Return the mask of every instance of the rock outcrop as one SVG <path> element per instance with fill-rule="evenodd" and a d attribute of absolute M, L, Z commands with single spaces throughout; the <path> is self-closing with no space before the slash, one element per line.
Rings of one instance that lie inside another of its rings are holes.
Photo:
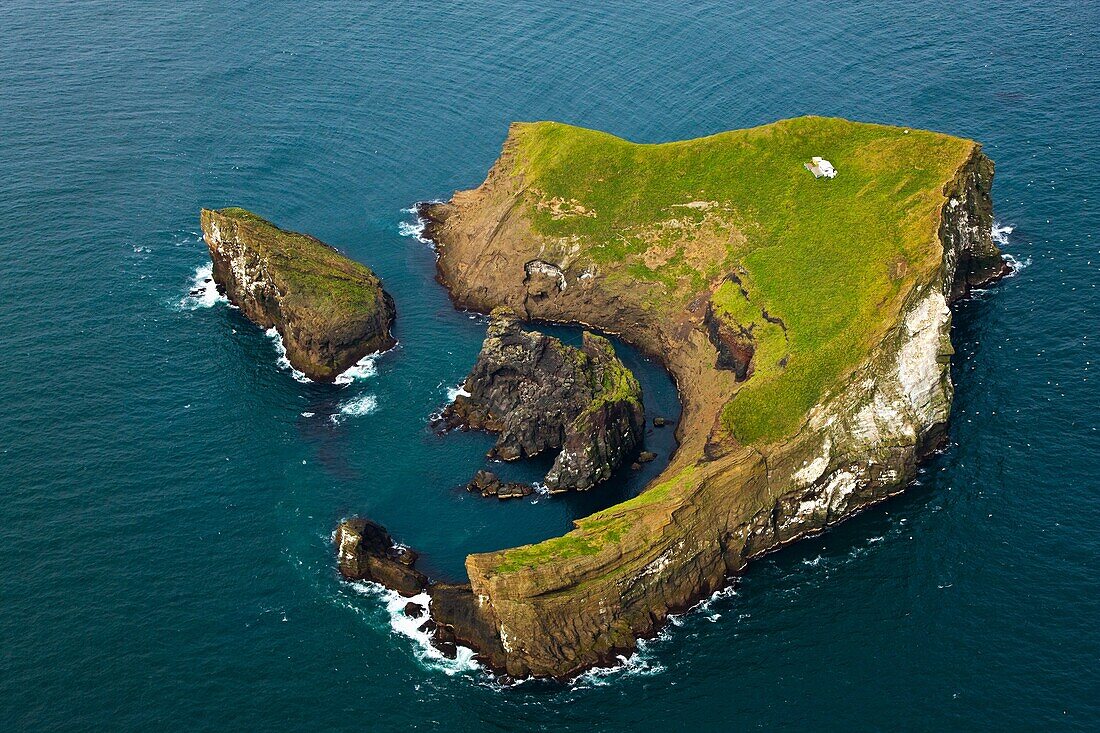
<path fill-rule="evenodd" d="M 250 320 L 265 329 L 275 328 L 281 337 L 290 364 L 312 380 L 331 381 L 367 354 L 389 348 L 395 343 L 390 331 L 396 316 L 393 301 L 372 271 L 311 236 L 281 230 L 271 223 L 241 208 L 201 211 L 201 226 L 213 263 L 213 276 L 220 290 Z"/>
<path fill-rule="evenodd" d="M 484 497 L 494 496 L 499 499 L 503 500 L 528 496 L 534 492 L 534 488 L 529 484 L 514 482 L 504 482 L 493 472 L 486 470 L 479 470 L 466 487 L 469 492 L 479 494 Z"/>
<path fill-rule="evenodd" d="M 637 380 L 615 355 L 612 345 L 604 337 L 585 331 L 579 350 L 543 333 L 523 330 L 514 311 L 503 308 L 493 311 L 486 338 L 475 365 L 454 402 L 446 407 L 441 418 L 447 428 L 483 429 L 500 434 L 489 456 L 507 461 L 532 457 L 546 450 L 561 449 L 544 482 L 551 491 L 586 490 L 607 479 L 640 442 L 644 428 L 641 388 Z"/>
<path fill-rule="evenodd" d="M 343 577 L 349 580 L 362 580 L 371 581 L 410 597 L 417 595 L 428 587 L 428 578 L 414 567 L 418 557 L 414 551 L 395 542 L 384 527 L 366 519 L 353 518 L 341 522 L 336 531 L 334 539 L 337 549 L 338 566 Z"/>
<path fill-rule="evenodd" d="M 628 340 L 662 361 L 676 380 L 684 410 L 675 426 L 680 446 L 665 470 L 641 495 L 576 522 L 573 532 L 541 543 L 467 557 L 469 586 L 453 586 L 431 615 L 494 669 L 510 676 L 567 678 L 595 665 L 612 663 L 675 614 L 720 588 L 754 558 L 827 527 L 905 489 L 922 457 L 942 443 L 951 406 L 951 302 L 1004 274 L 1004 263 L 992 238 L 991 163 L 976 143 L 933 133 L 819 118 L 802 118 L 684 143 L 642 146 L 549 122 L 514 127 L 484 185 L 422 211 L 439 254 L 439 276 L 459 307 L 484 311 L 506 304 L 530 319 L 587 323 Z M 845 187 L 808 178 L 800 163 L 807 147 L 826 153 L 845 170 Z M 666 198 L 650 211 L 634 192 L 660 191 Z M 782 199 L 759 201 L 758 191 L 768 190 Z M 707 316 L 725 319 L 712 335 Z"/>

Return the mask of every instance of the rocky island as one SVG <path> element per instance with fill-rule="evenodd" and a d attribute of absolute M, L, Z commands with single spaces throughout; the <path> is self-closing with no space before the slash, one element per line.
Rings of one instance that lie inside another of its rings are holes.
<path fill-rule="evenodd" d="M 508 675 L 565 678 L 634 650 L 638 637 L 654 634 L 671 613 L 683 611 L 719 588 L 755 557 L 825 528 L 906 488 L 920 460 L 942 444 L 952 401 L 950 303 L 1008 272 L 991 235 L 993 165 L 974 141 L 937 133 L 807 116 L 677 143 L 635 144 L 604 133 L 548 122 L 512 125 L 500 156 L 482 186 L 420 209 L 439 254 L 438 273 L 458 307 L 485 312 L 505 305 L 527 320 L 588 324 L 629 341 L 662 362 L 675 379 L 684 409 L 676 428 L 680 446 L 664 472 L 637 497 L 576 522 L 570 533 L 541 543 L 467 557 L 468 585 L 430 585 L 432 627 L 441 643 L 470 645 L 488 667 Z M 814 156 L 828 159 L 837 176 L 817 178 L 804 167 Z"/>
<path fill-rule="evenodd" d="M 335 249 L 308 235 L 285 231 L 241 207 L 201 211 L 202 232 L 213 262 L 213 277 L 220 291 L 250 320 L 264 328 L 275 328 L 282 339 L 290 364 L 314 381 L 331 381 L 367 354 L 389 348 L 395 343 L 390 331 L 396 314 L 392 298 L 382 288 L 381 281 L 369 268 L 348 258 Z"/>
<path fill-rule="evenodd" d="M 636 378 L 616 356 L 609 340 L 585 330 L 581 348 L 564 345 L 559 339 L 541 333 L 521 329 L 516 313 L 507 307 L 494 309 L 486 338 L 474 368 L 463 384 L 463 389 L 441 415 L 446 428 L 485 429 L 500 436 L 488 457 L 509 460 L 532 457 L 550 449 L 560 450 L 544 482 L 551 492 L 588 489 L 607 479 L 641 441 L 644 425 L 641 388 Z M 474 487 L 480 490 L 494 486 L 487 477 Z M 487 493 L 499 496 L 513 496 L 498 489 Z"/>

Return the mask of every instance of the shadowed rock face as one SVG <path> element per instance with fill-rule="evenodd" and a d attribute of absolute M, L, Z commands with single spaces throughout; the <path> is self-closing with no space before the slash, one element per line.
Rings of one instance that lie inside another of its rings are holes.
<path fill-rule="evenodd" d="M 581 349 L 573 348 L 550 336 L 522 329 L 514 312 L 502 308 L 494 311 L 483 347 L 475 365 L 463 386 L 464 390 L 444 411 L 442 421 L 448 427 L 483 429 L 500 434 L 489 457 L 511 460 L 530 457 L 549 449 L 561 449 L 545 480 L 550 491 L 585 490 L 607 479 L 641 441 L 644 423 L 640 384 L 615 355 L 612 346 L 605 338 L 585 331 Z"/>
<path fill-rule="evenodd" d="M 204 209 L 201 214 L 202 231 L 213 261 L 213 276 L 219 288 L 247 318 L 263 328 L 275 328 L 282 339 L 290 364 L 314 381 L 331 381 L 365 355 L 391 347 L 395 342 L 390 332 L 396 314 L 391 296 L 382 289 L 380 280 L 367 267 L 346 257 L 313 237 L 286 231 L 243 209 L 232 208 L 215 211 Z"/>

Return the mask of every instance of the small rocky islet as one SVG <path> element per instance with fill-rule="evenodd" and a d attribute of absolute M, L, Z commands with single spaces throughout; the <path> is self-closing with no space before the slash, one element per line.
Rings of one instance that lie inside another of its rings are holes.
<path fill-rule="evenodd" d="M 201 211 L 202 232 L 213 263 L 213 278 L 219 290 L 252 322 L 266 329 L 274 328 L 282 339 L 289 363 L 313 381 L 330 382 L 369 353 L 386 350 L 396 343 L 391 333 L 396 314 L 393 299 L 383 288 L 380 280 L 369 268 L 351 259 L 314 237 L 284 230 L 243 208 L 227 208 Z"/>
<path fill-rule="evenodd" d="M 993 164 L 974 141 L 935 133 L 814 116 L 674 143 L 641 146 L 601 132 L 547 122 L 512 125 L 500 157 L 480 187 L 418 207 L 426 238 L 436 244 L 438 275 L 458 308 L 493 314 L 485 346 L 460 395 L 443 415 L 444 425 L 498 432 L 492 456 L 511 460 L 560 449 L 545 484 L 561 489 L 593 487 L 630 456 L 636 466 L 653 455 L 638 451 L 644 424 L 641 402 L 605 340 L 589 332 L 576 354 L 542 334 L 522 330 L 521 321 L 577 323 L 617 335 L 662 362 L 676 381 L 684 410 L 675 424 L 679 447 L 662 473 L 638 496 L 575 522 L 572 532 L 540 543 L 466 557 L 468 583 L 436 583 L 414 569 L 415 556 L 367 519 L 346 519 L 335 532 L 340 571 L 345 578 L 375 581 L 407 596 L 428 595 L 427 610 L 417 601 L 409 609 L 445 654 L 467 645 L 488 668 L 504 676 L 568 679 L 594 666 L 612 663 L 676 614 L 720 588 L 756 557 L 824 529 L 905 489 L 921 459 L 942 445 L 951 408 L 951 304 L 1010 272 L 991 236 Z M 480 472 L 469 486 L 484 495 L 524 495 L 489 472 Z M 820 178 L 806 172 L 805 162 L 826 154 L 837 176 Z"/>
<path fill-rule="evenodd" d="M 645 424 L 640 383 L 616 356 L 610 341 L 599 335 L 584 330 L 581 348 L 570 346 L 551 336 L 522 328 L 515 312 L 508 308 L 493 309 L 483 346 L 473 368 L 453 402 L 445 407 L 439 422 L 440 428 L 484 429 L 499 435 L 487 457 L 507 461 L 533 457 L 551 449 L 559 451 L 543 483 L 551 493 L 589 489 L 608 479 L 642 442 Z M 525 494 L 522 488 L 500 482 L 485 471 L 470 484 L 470 490 L 503 498 Z"/>

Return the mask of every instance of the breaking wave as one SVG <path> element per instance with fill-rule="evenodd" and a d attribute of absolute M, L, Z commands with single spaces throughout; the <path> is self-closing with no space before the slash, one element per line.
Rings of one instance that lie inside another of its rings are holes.
<path fill-rule="evenodd" d="M 1011 269 L 1011 272 L 1005 276 L 1007 278 L 1014 277 L 1021 271 L 1032 265 L 1032 258 L 1028 256 L 1025 260 L 1020 260 L 1012 255 L 1007 253 L 1002 256 Z"/>
<path fill-rule="evenodd" d="M 378 407 L 378 401 L 376 396 L 369 394 L 365 394 L 343 403 L 339 406 L 339 413 L 330 416 L 331 421 L 336 424 L 340 424 L 346 417 L 356 417 L 368 415 L 376 411 Z"/>
<path fill-rule="evenodd" d="M 999 246 L 1003 248 L 1010 243 L 1010 236 L 1016 228 L 1012 225 L 1001 225 L 995 222 L 991 231 L 992 240 Z M 1008 278 L 1016 276 L 1018 273 L 1032 264 L 1032 259 L 1028 257 L 1022 261 L 1013 255 L 1006 252 L 1002 255 L 1004 260 L 1011 270 L 1005 277 Z"/>
<path fill-rule="evenodd" d="M 286 354 L 286 349 L 281 337 L 276 329 L 273 327 L 266 330 L 264 334 L 273 340 L 277 356 L 276 363 L 279 368 L 290 372 L 294 379 L 302 383 L 311 383 L 312 381 L 302 372 L 294 368 L 289 361 Z"/>
<path fill-rule="evenodd" d="M 413 237 L 418 241 L 435 249 L 435 243 L 431 240 L 423 236 L 427 222 L 419 214 L 416 206 L 402 209 L 402 213 L 413 214 L 416 218 L 416 222 L 401 222 L 398 226 L 399 235 Z"/>
<path fill-rule="evenodd" d="M 219 292 L 212 276 L 212 263 L 207 263 L 196 268 L 186 295 L 179 301 L 178 305 L 181 309 L 190 310 L 196 310 L 202 308 L 209 308 L 219 303 L 227 302 L 227 298 Z"/>
<path fill-rule="evenodd" d="M 447 403 L 453 403 L 458 396 L 461 395 L 468 397 L 472 395 L 469 392 L 465 390 L 461 384 L 460 385 L 447 388 Z"/>
<path fill-rule="evenodd" d="M 337 376 L 334 381 L 336 385 L 346 385 L 358 380 L 370 378 L 377 374 L 377 368 L 375 363 L 379 355 L 377 352 L 365 356 L 352 366 Z"/>
<path fill-rule="evenodd" d="M 430 595 L 425 592 L 413 597 L 408 598 L 377 584 L 363 581 L 348 583 L 356 592 L 382 601 L 390 618 L 390 625 L 392 632 L 415 641 L 414 653 L 417 659 L 427 667 L 441 671 L 450 676 L 461 673 L 480 670 L 482 666 L 474 660 L 475 651 L 466 647 L 458 646 L 456 659 L 446 658 L 431 642 L 429 634 L 420 628 L 430 613 Z M 404 614 L 404 607 L 410 602 L 417 603 L 425 609 L 425 615 L 418 619 L 414 619 Z"/>

